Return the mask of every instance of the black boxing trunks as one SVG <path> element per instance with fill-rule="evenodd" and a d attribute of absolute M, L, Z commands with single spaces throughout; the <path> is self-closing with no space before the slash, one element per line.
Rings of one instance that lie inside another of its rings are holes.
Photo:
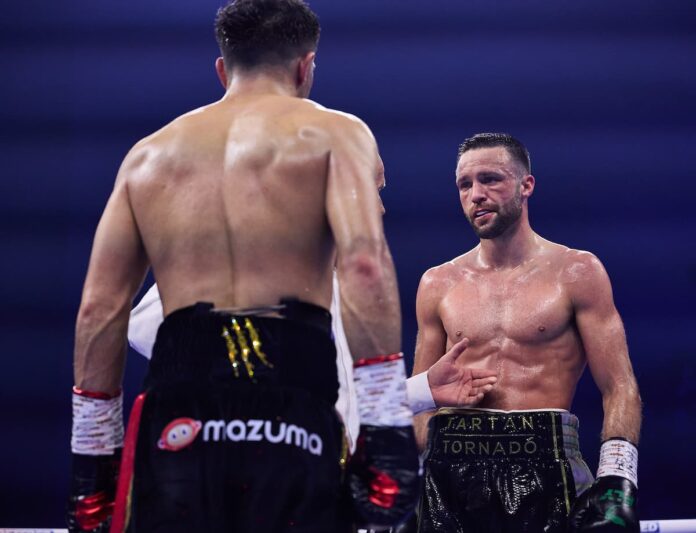
<path fill-rule="evenodd" d="M 243 312 L 227 313 L 214 310 L 212 305 L 201 303 L 168 314 L 159 329 L 143 392 L 137 399 L 129 421 L 112 531 L 136 532 L 286 532 L 318 533 L 346 531 L 347 521 L 341 513 L 343 465 L 347 451 L 342 426 L 334 408 L 338 390 L 335 347 L 331 335 L 331 316 L 325 309 L 298 301 L 287 301 L 271 310 L 283 318 Z"/>
<path fill-rule="evenodd" d="M 575 497 L 591 485 L 593 478 L 579 451 L 577 418 L 566 411 L 517 411 L 509 412 L 475 409 L 442 409 L 429 421 L 429 436 L 424 465 L 424 490 L 418 514 L 419 532 L 479 533 L 502 532 L 516 533 L 529 532 L 566 532 L 567 517 Z"/>

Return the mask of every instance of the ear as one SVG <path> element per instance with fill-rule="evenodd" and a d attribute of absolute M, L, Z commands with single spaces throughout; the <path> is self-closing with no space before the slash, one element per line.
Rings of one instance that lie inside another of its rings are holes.
<path fill-rule="evenodd" d="M 226 91 L 228 84 L 228 79 L 224 61 L 222 57 L 218 57 L 215 62 L 215 68 L 218 78 Z"/>
<path fill-rule="evenodd" d="M 525 176 L 521 179 L 521 191 L 522 197 L 527 198 L 531 196 L 533 192 L 535 185 L 535 179 L 533 175 L 530 174 Z"/>
<path fill-rule="evenodd" d="M 313 79 L 314 61 L 316 56 L 316 52 L 312 51 L 309 52 L 299 60 L 296 72 L 296 84 L 301 93 L 307 96 L 311 87 Z"/>

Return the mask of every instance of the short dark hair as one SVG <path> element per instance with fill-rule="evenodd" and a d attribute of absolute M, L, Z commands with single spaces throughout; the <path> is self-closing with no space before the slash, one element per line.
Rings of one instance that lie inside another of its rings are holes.
<path fill-rule="evenodd" d="M 505 147 L 509 154 L 524 167 L 527 173 L 531 173 L 531 164 L 529 152 L 522 142 L 507 133 L 478 133 L 464 140 L 459 148 L 457 162 L 465 152 L 480 148 Z"/>
<path fill-rule="evenodd" d="M 218 10 L 215 22 L 216 38 L 227 69 L 238 67 L 247 70 L 263 65 L 279 66 L 316 49 L 319 38 L 320 28 L 317 16 L 302 0 L 234 0 Z"/>

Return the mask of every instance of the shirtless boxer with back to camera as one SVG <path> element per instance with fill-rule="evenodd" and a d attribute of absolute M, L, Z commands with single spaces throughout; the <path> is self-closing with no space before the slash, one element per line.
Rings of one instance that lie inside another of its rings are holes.
<path fill-rule="evenodd" d="M 469 346 L 460 358 L 465 365 L 498 370 L 498 383 L 475 409 L 446 410 L 418 416 L 415 423 L 420 447 L 426 449 L 424 490 L 419 516 L 420 532 L 565 531 L 569 522 L 571 531 L 639 531 L 634 502 L 637 494 L 637 449 L 641 419 L 641 402 L 629 358 L 622 321 L 614 305 L 609 278 L 596 256 L 545 240 L 530 228 L 527 203 L 535 187 L 527 150 L 521 143 L 507 134 L 478 134 L 466 140 L 460 148 L 455 178 L 465 216 L 481 241 L 477 247 L 462 255 L 424 273 L 417 294 L 418 336 L 413 374 L 427 370 L 448 347 L 466 338 Z M 580 455 L 577 439 L 578 420 L 569 412 L 578 381 L 587 364 L 602 395 L 604 412 L 600 465 L 595 482 Z"/>
<path fill-rule="evenodd" d="M 412 511 L 418 480 L 418 465 L 400 348 L 400 309 L 393 263 L 383 232 L 380 202 L 375 186 L 380 160 L 373 135 L 361 120 L 305 100 L 312 85 L 319 26 L 315 15 L 301 0 L 239 0 L 219 10 L 215 29 L 222 55 L 215 67 L 226 91 L 222 100 L 184 115 L 137 144 L 125 158 L 96 233 L 76 327 L 72 494 L 69 518 L 71 531 L 106 531 L 113 507 L 113 476 L 122 443 L 120 407 L 128 315 L 149 266 L 158 284 L 166 318 L 159 330 L 142 395 L 136 400 L 124 449 L 112 531 L 345 531 L 353 521 L 366 525 L 392 526 Z M 333 406 L 337 395 L 336 358 L 328 314 L 335 263 L 342 283 L 343 323 L 355 361 L 362 439 L 350 464 L 346 466 L 343 432 Z M 347 511 L 342 498 L 342 477 L 348 478 L 352 499 Z"/>

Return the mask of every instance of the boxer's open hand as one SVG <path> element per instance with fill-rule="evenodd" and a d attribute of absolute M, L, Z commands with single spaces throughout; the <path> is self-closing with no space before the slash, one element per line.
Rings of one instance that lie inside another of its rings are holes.
<path fill-rule="evenodd" d="M 469 341 L 466 337 L 454 344 L 449 351 L 442 356 L 428 371 L 428 380 L 435 403 L 438 407 L 474 406 L 482 400 L 485 394 L 491 390 L 497 381 L 497 374 L 496 370 L 466 368 L 457 360 L 467 348 Z"/>

